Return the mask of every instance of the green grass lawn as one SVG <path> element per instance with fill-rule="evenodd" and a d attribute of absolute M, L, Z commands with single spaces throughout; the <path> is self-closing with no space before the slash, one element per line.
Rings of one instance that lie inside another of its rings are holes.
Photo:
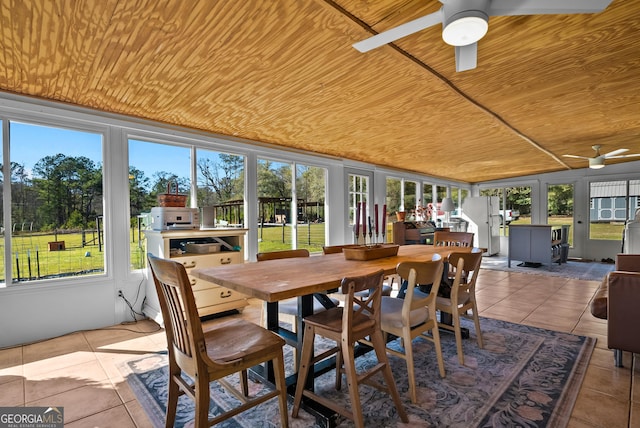
<path fill-rule="evenodd" d="M 268 227 L 258 228 L 258 252 L 267 252 L 288 249 L 292 249 L 292 226 L 274 226 Z M 310 224 L 301 224 L 297 226 L 298 239 L 297 248 L 305 248 L 312 252 L 321 252 L 325 241 L 325 223 L 316 223 Z"/>
<path fill-rule="evenodd" d="M 75 276 L 89 274 L 100 274 L 104 272 L 104 242 L 100 246 L 97 240 L 97 234 L 89 232 L 85 233 L 83 242 L 83 234 L 79 232 L 74 233 L 42 234 L 25 234 L 15 233 L 12 238 L 12 265 L 13 279 L 23 281 L 30 279 L 43 279 L 64 276 Z M 146 262 L 144 243 L 140 246 L 137 232 L 132 231 L 130 240 L 131 268 L 136 269 L 144 267 Z M 64 250 L 56 251 L 50 251 L 50 242 L 64 242 Z M 5 281 L 5 265 L 0 262 L 0 280 Z M 0 254 L 4 254 L 4 239 L 0 239 Z"/>
<path fill-rule="evenodd" d="M 83 233 L 60 234 L 18 234 L 12 236 L 12 266 L 14 282 L 17 278 L 21 281 L 29 279 L 50 278 L 59 276 L 100 273 L 104 272 L 104 257 L 93 234 L 85 233 L 85 241 L 83 246 Z M 50 250 L 49 242 L 64 242 L 64 250 Z M 0 276 L 3 281 L 5 277 L 4 264 L 0 264 Z M 4 252 L 4 238 L 0 242 L 0 251 Z"/>
<path fill-rule="evenodd" d="M 291 226 L 282 227 L 281 225 L 274 227 L 258 228 L 259 246 L 258 252 L 267 252 L 288 249 L 292 248 Z M 312 252 L 322 252 L 322 248 L 325 244 L 325 223 L 313 224 L 301 224 L 297 226 L 298 230 L 298 237 L 297 248 L 305 248 Z M 387 225 L 386 241 L 392 240 L 392 222 Z"/>

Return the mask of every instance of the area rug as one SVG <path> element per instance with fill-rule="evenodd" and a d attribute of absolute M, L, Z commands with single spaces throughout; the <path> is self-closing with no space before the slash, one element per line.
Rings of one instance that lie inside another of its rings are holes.
<path fill-rule="evenodd" d="M 446 378 L 440 378 L 432 343 L 419 338 L 414 341 L 416 371 L 418 390 L 418 404 L 412 404 L 409 399 L 406 363 L 399 358 L 389 357 L 396 383 L 409 418 L 408 425 L 401 422 L 390 398 L 386 394 L 364 385 L 360 390 L 366 426 L 387 427 L 555 427 L 566 427 L 595 343 L 595 339 L 542 329 L 481 317 L 481 325 L 485 345 L 484 349 L 478 349 L 473 323 L 464 321 L 472 336 L 464 342 L 465 366 L 458 364 L 454 335 L 446 333 L 441 334 L 443 353 L 445 358 Z M 135 394 L 154 426 L 164 426 L 167 380 L 166 354 L 153 354 L 126 363 L 121 368 Z M 226 427 L 275 427 L 279 425 L 278 405 L 274 399 L 254 409 L 243 413 L 220 425 Z M 334 390 L 335 372 L 331 371 L 316 379 L 316 390 L 338 402 L 349 403 L 346 383 L 341 391 Z M 213 382 L 210 416 L 238 402 Z M 176 427 L 190 426 L 193 422 L 194 408 L 191 401 L 184 396 L 180 398 Z M 301 410 L 300 418 L 290 418 L 291 427 L 319 427 L 311 415 Z M 357 358 L 357 365 L 360 371 L 377 363 L 373 352 Z M 260 394 L 263 388 L 262 384 L 252 383 L 251 394 Z M 339 419 L 338 427 L 352 427 L 352 422 L 346 419 Z M 292 367 L 290 350 L 286 348 L 287 367 Z M 390 346 L 400 347 L 397 338 Z M 237 376 L 229 379 L 237 383 Z"/>
<path fill-rule="evenodd" d="M 508 267 L 508 260 L 506 256 L 498 256 L 483 257 L 481 268 L 503 271 L 542 275 L 594 281 L 601 281 L 606 274 L 614 269 L 614 264 L 608 263 L 576 261 L 570 260 L 563 264 L 554 263 L 550 266 L 546 264 L 537 266 L 526 265 L 520 261 L 512 260 L 511 267 Z"/>

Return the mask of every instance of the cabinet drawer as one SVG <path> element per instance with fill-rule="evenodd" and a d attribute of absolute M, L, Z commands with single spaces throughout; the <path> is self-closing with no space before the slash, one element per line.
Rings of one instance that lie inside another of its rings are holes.
<path fill-rule="evenodd" d="M 173 259 L 183 264 L 187 270 L 195 268 L 213 267 L 222 265 L 243 263 L 243 253 L 239 252 L 222 252 L 205 255 L 188 255 L 177 257 Z"/>
<path fill-rule="evenodd" d="M 188 275 L 192 288 L 194 292 L 202 290 L 204 290 L 216 287 L 220 287 L 219 285 L 190 275 Z"/>
<path fill-rule="evenodd" d="M 244 295 L 238 292 L 221 287 L 216 287 L 204 290 L 194 291 L 194 295 L 197 308 L 221 304 L 238 300 L 245 299 Z"/>

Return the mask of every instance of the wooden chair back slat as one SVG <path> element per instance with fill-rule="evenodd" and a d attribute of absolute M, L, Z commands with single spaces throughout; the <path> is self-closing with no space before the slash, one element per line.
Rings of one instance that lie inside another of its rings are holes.
<path fill-rule="evenodd" d="M 473 246 L 473 240 L 474 234 L 469 232 L 458 232 L 436 231 L 434 234 L 434 246 L 444 246 L 451 247 L 449 246 L 462 247 L 469 247 Z"/>
<path fill-rule="evenodd" d="M 258 253 L 257 258 L 258 261 L 264 261 L 280 259 L 302 257 L 308 257 L 311 255 L 307 249 L 296 249 L 294 250 L 284 250 L 268 252 Z"/>

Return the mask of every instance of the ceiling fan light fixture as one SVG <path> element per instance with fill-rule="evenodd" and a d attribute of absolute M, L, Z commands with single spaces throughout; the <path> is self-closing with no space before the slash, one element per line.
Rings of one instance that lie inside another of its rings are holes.
<path fill-rule="evenodd" d="M 589 168 L 594 169 L 600 169 L 604 167 L 605 166 L 604 162 L 604 158 L 599 156 L 599 157 L 589 159 Z"/>
<path fill-rule="evenodd" d="M 465 46 L 475 43 L 485 36 L 488 30 L 488 17 L 483 13 L 479 11 L 469 11 L 455 15 L 451 21 L 445 25 L 442 34 L 443 40 L 448 44 L 454 46 Z"/>

